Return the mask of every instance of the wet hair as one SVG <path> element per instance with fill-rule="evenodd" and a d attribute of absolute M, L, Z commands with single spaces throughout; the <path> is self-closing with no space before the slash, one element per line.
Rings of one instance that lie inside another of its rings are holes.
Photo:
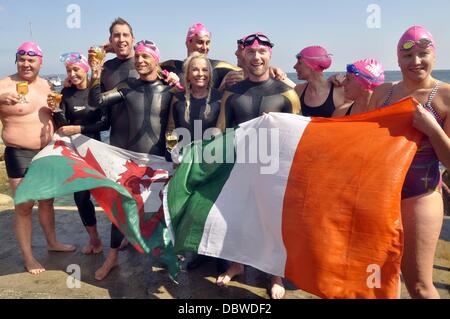
<path fill-rule="evenodd" d="M 113 30 L 116 25 L 125 25 L 129 27 L 130 31 L 132 37 L 134 37 L 133 32 L 133 30 L 131 26 L 127 21 L 120 17 L 117 17 L 112 23 L 109 29 L 110 35 L 111 37 L 113 34 Z"/>
<path fill-rule="evenodd" d="M 207 115 L 211 112 L 211 108 L 209 104 L 210 102 L 212 83 L 212 66 L 209 60 L 206 55 L 197 52 L 193 52 L 185 61 L 183 65 L 184 78 L 185 88 L 185 98 L 186 102 L 185 117 L 186 122 L 189 122 L 190 114 L 190 110 L 191 90 L 190 85 L 188 81 L 188 75 L 190 67 L 193 61 L 199 59 L 206 61 L 209 71 L 209 81 L 207 89 L 208 89 L 208 95 L 206 99 L 206 106 L 205 115 Z"/>

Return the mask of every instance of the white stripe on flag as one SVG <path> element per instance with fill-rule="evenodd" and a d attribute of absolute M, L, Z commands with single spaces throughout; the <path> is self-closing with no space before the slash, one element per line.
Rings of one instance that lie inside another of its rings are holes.
<path fill-rule="evenodd" d="M 275 174 L 267 175 L 260 174 L 261 164 L 235 164 L 230 176 L 216 202 L 209 213 L 198 252 L 202 254 L 220 257 L 224 259 L 252 265 L 265 272 L 277 275 L 284 276 L 287 254 L 283 243 L 282 232 L 282 220 L 283 202 L 289 174 L 296 149 L 306 127 L 310 123 L 310 118 L 279 113 L 273 113 L 242 124 L 235 132 L 235 143 L 243 140 L 248 130 L 254 128 L 267 128 L 272 135 L 270 129 L 279 128 L 279 143 L 284 146 L 280 148 L 279 169 Z M 271 193 L 263 186 L 276 184 L 276 193 Z"/>

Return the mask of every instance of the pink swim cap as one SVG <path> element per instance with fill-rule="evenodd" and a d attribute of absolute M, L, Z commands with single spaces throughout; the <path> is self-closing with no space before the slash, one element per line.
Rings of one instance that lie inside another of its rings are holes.
<path fill-rule="evenodd" d="M 331 55 L 333 54 L 329 54 L 323 47 L 317 46 L 311 46 L 304 49 L 297 55 L 297 59 L 302 59 L 302 61 L 315 71 L 318 72 L 322 72 L 330 67 L 332 62 Z"/>
<path fill-rule="evenodd" d="M 90 68 L 87 58 L 81 54 L 76 52 L 71 53 L 66 55 L 63 55 L 65 59 L 64 58 L 64 63 L 67 67 L 69 65 L 76 66 L 80 67 L 82 69 L 87 73 L 89 72 Z"/>
<path fill-rule="evenodd" d="M 360 83 L 363 88 L 367 90 L 372 91 L 377 87 L 384 83 L 385 78 L 384 73 L 384 69 L 381 63 L 374 59 L 367 59 L 363 60 L 360 60 L 352 64 L 347 65 L 347 72 L 355 75 L 355 79 Z"/>
<path fill-rule="evenodd" d="M 422 48 L 431 48 L 435 52 L 436 47 L 434 39 L 432 35 L 428 30 L 421 26 L 412 26 L 404 33 L 399 41 L 397 49 L 398 55 L 402 51 L 408 50 L 414 48 L 412 47 L 418 46 Z"/>
<path fill-rule="evenodd" d="M 16 62 L 18 56 L 29 55 L 27 56 L 33 57 L 37 56 L 40 62 L 42 63 L 42 61 L 43 53 L 41 49 L 36 43 L 32 42 L 23 42 L 25 43 L 21 44 L 17 50 L 16 55 Z"/>
<path fill-rule="evenodd" d="M 134 48 L 135 52 L 136 53 L 140 53 L 144 52 L 148 53 L 155 59 L 156 63 L 158 63 L 159 65 L 160 59 L 160 52 L 158 48 L 154 42 L 146 40 L 142 40 L 136 44 Z"/>
<path fill-rule="evenodd" d="M 200 37 L 207 36 L 210 38 L 211 38 L 211 34 L 206 28 L 203 24 L 199 23 L 195 23 L 194 25 L 189 28 L 186 38 L 186 42 L 190 41 L 194 36 L 198 36 Z"/>

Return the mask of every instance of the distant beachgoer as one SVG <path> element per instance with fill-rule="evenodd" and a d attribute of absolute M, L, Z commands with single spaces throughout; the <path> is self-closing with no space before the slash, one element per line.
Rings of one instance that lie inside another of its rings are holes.
<path fill-rule="evenodd" d="M 48 105 L 53 111 L 53 117 L 57 131 L 62 135 L 69 136 L 77 134 L 81 134 L 100 141 L 100 132 L 109 129 L 108 113 L 100 109 L 95 109 L 88 105 L 88 96 L 89 92 L 88 85 L 88 73 L 90 69 L 87 59 L 79 53 L 70 53 L 64 60 L 68 78 L 72 86 L 62 90 L 62 100 L 59 106 L 53 94 L 50 94 L 48 98 Z M 90 191 L 82 191 L 74 194 L 74 199 L 78 209 L 82 222 L 86 229 L 90 239 L 88 244 L 81 250 L 83 254 L 98 254 L 102 252 L 103 246 L 97 230 L 96 224 L 97 224 L 94 205 L 91 200 L 91 196 Z"/>
<path fill-rule="evenodd" d="M 401 212 L 404 231 L 404 249 L 402 261 L 402 274 L 407 288 L 412 298 L 439 298 L 439 294 L 433 283 L 433 271 L 434 257 L 443 221 L 442 179 L 439 169 L 439 160 L 445 167 L 450 167 L 450 85 L 439 81 L 432 77 L 432 73 L 436 59 L 436 44 L 431 33 L 421 26 L 413 26 L 406 31 L 398 42 L 397 52 L 399 64 L 403 78 L 398 84 L 386 83 L 375 90 L 370 104 L 371 108 L 386 106 L 407 97 L 412 96 L 422 104 L 417 107 L 413 120 L 413 124 L 424 136 L 406 177 L 402 192 Z"/>
<path fill-rule="evenodd" d="M 266 35 L 259 33 L 248 35 L 243 41 L 244 48 L 243 57 L 244 68 L 248 75 L 248 79 L 242 81 L 231 87 L 229 91 L 225 91 L 221 106 L 221 111 L 218 122 L 217 127 L 223 131 L 227 128 L 231 128 L 269 112 L 278 112 L 300 114 L 300 102 L 296 93 L 292 88 L 280 81 L 270 77 L 270 63 L 272 55 L 272 49 L 274 45 Z M 244 265 L 233 262 L 227 271 L 219 276 L 217 280 L 217 285 L 221 286 L 226 285 L 236 276 L 244 272 Z M 278 276 L 272 276 L 270 292 L 270 296 L 275 299 L 280 299 L 284 297 L 285 291 L 282 278 Z"/>
<path fill-rule="evenodd" d="M 51 140 L 54 132 L 51 109 L 47 107 L 46 99 L 51 90 L 47 81 L 39 76 L 43 59 L 43 53 L 37 44 L 30 42 L 25 42 L 17 50 L 16 55 L 17 73 L 0 80 L 0 118 L 3 125 L 2 138 L 5 145 L 5 163 L 11 189 L 14 193 L 25 175 L 26 171 L 32 160 Z M 45 268 L 34 258 L 32 251 L 32 210 L 35 202 L 29 202 L 15 206 L 14 222 L 16 235 L 23 255 L 26 270 L 34 275 L 44 272 Z M 53 199 L 38 201 L 39 219 L 47 241 L 49 251 L 70 252 L 76 250 L 75 246 L 60 244 L 56 238 Z"/>
<path fill-rule="evenodd" d="M 304 48 L 296 57 L 297 61 L 294 68 L 297 72 L 298 79 L 306 81 L 307 83 L 298 84 L 295 89 L 300 99 L 302 106 L 302 115 L 314 117 L 332 117 L 335 111 L 348 108 L 349 104 L 345 99 L 344 89 L 341 87 L 335 87 L 335 85 L 324 77 L 323 72 L 331 66 L 332 62 L 331 55 L 323 48 L 319 46 L 312 46 Z"/>
<path fill-rule="evenodd" d="M 384 69 L 381 63 L 373 59 L 358 60 L 352 64 L 347 65 L 347 72 L 344 84 L 345 98 L 354 102 L 348 109 L 336 110 L 333 116 L 337 116 L 347 115 L 353 115 L 367 112 L 370 100 L 374 89 L 384 83 Z"/>

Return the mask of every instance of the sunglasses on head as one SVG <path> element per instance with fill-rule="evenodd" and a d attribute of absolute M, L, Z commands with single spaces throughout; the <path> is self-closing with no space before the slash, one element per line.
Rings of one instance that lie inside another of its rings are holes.
<path fill-rule="evenodd" d="M 411 40 L 409 40 L 403 43 L 402 48 L 404 50 L 409 50 L 413 48 L 413 47 L 417 45 L 419 48 L 424 49 L 429 48 L 427 47 L 433 46 L 433 41 L 427 38 L 423 38 L 417 41 Z"/>
<path fill-rule="evenodd" d="M 151 48 L 152 50 L 156 50 L 157 48 L 156 44 L 154 42 L 146 40 L 142 40 L 137 43 L 136 44 L 134 48 L 136 49 L 138 46 L 143 45 L 143 46 Z"/>
<path fill-rule="evenodd" d="M 260 34 L 253 34 L 246 37 L 246 38 L 242 40 L 238 40 L 238 44 L 242 45 L 245 47 L 253 45 L 254 41 L 258 41 L 260 45 L 266 46 L 272 48 L 274 47 L 274 45 L 267 36 Z"/>
<path fill-rule="evenodd" d="M 21 56 L 26 55 L 30 56 L 31 57 L 36 57 L 34 56 L 41 57 L 43 56 L 39 54 L 34 51 L 30 50 L 31 51 L 20 50 L 18 52 L 17 50 L 17 55 Z"/>
<path fill-rule="evenodd" d="M 375 77 L 371 77 L 363 73 L 361 73 L 359 69 L 358 70 L 354 64 L 350 64 L 348 65 L 347 66 L 347 72 L 363 78 L 371 82 L 381 82 L 381 80 L 374 76 Z"/>

